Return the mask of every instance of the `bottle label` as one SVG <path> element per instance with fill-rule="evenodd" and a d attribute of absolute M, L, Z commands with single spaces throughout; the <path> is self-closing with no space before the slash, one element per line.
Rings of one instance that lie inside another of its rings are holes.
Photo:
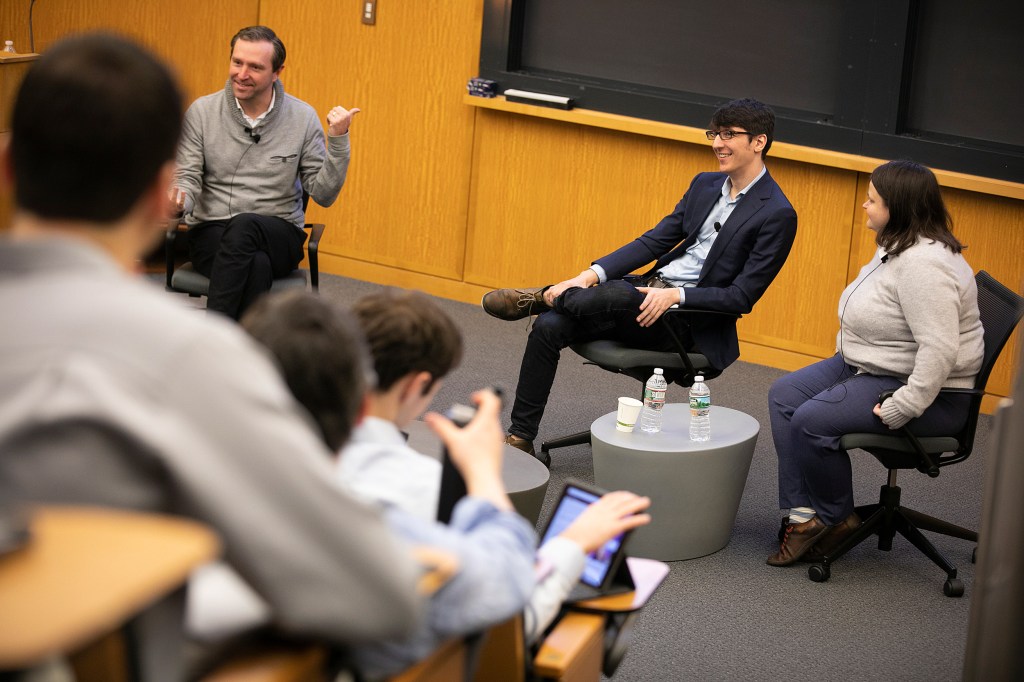
<path fill-rule="evenodd" d="M 710 409 L 711 403 L 710 396 L 691 396 L 689 399 L 690 410 L 695 413 L 704 414 Z"/>
<path fill-rule="evenodd" d="M 658 390 L 649 388 L 645 388 L 644 396 L 646 405 L 656 409 L 661 409 L 664 404 L 666 396 L 666 390 Z"/>

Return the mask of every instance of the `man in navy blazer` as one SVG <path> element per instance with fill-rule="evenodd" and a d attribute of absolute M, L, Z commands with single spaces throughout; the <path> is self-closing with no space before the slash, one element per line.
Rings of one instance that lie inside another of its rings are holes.
<path fill-rule="evenodd" d="M 656 321 L 672 306 L 744 314 L 749 313 L 784 265 L 796 236 L 796 212 L 763 163 L 773 139 L 774 113 L 764 104 L 750 98 L 730 102 L 716 111 L 707 134 L 720 171 L 698 174 L 672 213 L 638 238 L 594 262 L 576 277 L 540 289 L 501 289 L 485 294 L 481 305 L 490 315 L 511 321 L 539 313 L 529 337 L 521 367 L 507 443 L 535 455 L 533 445 L 556 372 L 561 349 L 581 341 L 609 338 L 637 347 L 662 350 L 673 348 L 670 332 Z M 679 316 L 666 320 L 690 350 L 700 351 L 719 372 L 740 357 L 734 317 L 726 316 Z M 655 265 L 633 284 L 622 277 L 653 261 Z"/>

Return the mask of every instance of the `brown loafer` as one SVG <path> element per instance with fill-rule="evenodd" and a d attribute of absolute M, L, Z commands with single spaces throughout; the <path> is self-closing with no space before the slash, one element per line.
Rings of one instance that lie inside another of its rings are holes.
<path fill-rule="evenodd" d="M 783 539 L 780 544 L 779 551 L 767 559 L 767 564 L 774 566 L 787 566 L 794 563 L 809 550 L 815 543 L 829 532 L 830 527 L 825 525 L 816 514 L 809 521 L 791 525 L 787 528 Z"/>
<path fill-rule="evenodd" d="M 820 540 L 807 552 L 799 559 L 803 562 L 818 563 L 838 547 L 840 543 L 861 525 L 861 518 L 854 512 L 839 524 L 832 526 L 830 532 Z"/>
<path fill-rule="evenodd" d="M 481 302 L 482 308 L 491 316 L 508 321 L 514 321 L 533 315 L 538 315 L 551 309 L 543 299 L 543 292 L 547 287 L 527 289 L 500 289 L 492 291 L 484 295 Z"/>
<path fill-rule="evenodd" d="M 504 443 L 510 446 L 520 450 L 538 459 L 545 467 L 550 468 L 550 455 L 542 451 L 539 456 L 535 451 L 533 442 L 510 434 L 505 437 Z"/>

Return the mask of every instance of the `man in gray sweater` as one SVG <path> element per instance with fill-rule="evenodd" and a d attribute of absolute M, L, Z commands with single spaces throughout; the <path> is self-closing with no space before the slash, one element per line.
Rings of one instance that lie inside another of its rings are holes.
<path fill-rule="evenodd" d="M 187 110 L 180 145 L 173 197 L 189 228 L 189 255 L 196 270 L 211 279 L 207 308 L 237 319 L 256 298 L 269 289 L 274 278 L 289 274 L 301 262 L 304 240 L 304 192 L 323 207 L 333 204 L 345 181 L 350 152 L 348 132 L 353 117 L 359 110 L 334 106 L 327 114 L 327 141 L 314 108 L 285 92 L 280 78 L 287 57 L 283 43 L 271 29 L 260 25 L 241 29 L 232 39 L 229 78 L 221 91 L 198 98 Z"/>

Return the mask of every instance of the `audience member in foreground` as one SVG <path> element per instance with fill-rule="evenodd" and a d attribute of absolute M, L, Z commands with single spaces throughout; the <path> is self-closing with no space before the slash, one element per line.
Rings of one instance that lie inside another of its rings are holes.
<path fill-rule="evenodd" d="M 613 536 L 649 522 L 649 516 L 643 513 L 650 500 L 623 491 L 606 494 L 558 537 L 541 547 L 534 568 L 532 549 L 528 566 L 516 565 L 514 576 L 488 564 L 501 557 L 486 557 L 483 529 L 466 523 L 474 487 L 470 482 L 485 480 L 489 489 L 497 487 L 504 506 L 506 499 L 500 475 L 501 432 L 497 417 L 500 404 L 489 391 L 480 393 L 480 412 L 467 428 L 460 430 L 440 415 L 427 414 L 428 421 L 446 444 L 467 482 L 471 497 L 458 503 L 449 528 L 434 522 L 434 512 L 417 518 L 420 503 L 401 504 L 402 496 L 388 492 L 377 500 L 389 510 L 388 519 L 410 540 L 443 546 L 460 555 L 464 569 L 463 590 L 439 594 L 429 612 L 443 615 L 427 617 L 435 636 L 455 634 L 451 625 L 472 615 L 478 627 L 505 619 L 512 613 L 496 610 L 494 604 L 469 602 L 474 590 L 508 590 L 506 583 L 529 579 L 529 604 L 525 604 L 526 638 L 531 641 L 552 621 L 583 570 L 585 554 L 593 552 Z M 350 414 L 354 393 L 345 378 L 344 357 L 356 363 L 360 344 L 353 343 L 345 329 L 344 314 L 315 296 L 290 291 L 257 304 L 243 319 L 243 326 L 270 348 L 300 402 L 307 405 L 332 449 L 343 440 L 339 416 Z M 398 382 L 425 388 L 441 380 L 441 376 L 422 377 L 402 364 L 449 369 L 462 341 L 449 317 L 425 295 L 409 292 L 387 291 L 365 297 L 356 304 L 357 316 L 368 332 L 372 354 L 387 348 L 398 367 L 385 370 L 406 378 Z M 427 457 L 409 450 L 392 420 L 382 420 L 378 433 L 388 433 L 388 426 L 396 437 L 383 440 L 376 452 L 386 471 L 392 472 L 396 489 L 410 488 L 409 478 L 422 475 L 417 469 L 392 466 L 394 457 Z M 393 647 L 379 647 L 361 656 L 380 672 L 387 657 L 407 664 L 430 650 L 407 642 Z M 393 413 L 404 415 L 407 423 L 427 408 L 421 391 L 411 391 L 398 398 Z M 376 460 L 372 455 L 363 462 L 371 475 Z M 369 406 L 381 398 L 379 392 L 366 398 Z M 440 483 L 439 470 L 429 481 L 436 488 Z M 347 489 L 351 483 L 341 474 L 338 482 Z M 374 364 L 381 372 L 383 361 L 374 356 Z M 369 476 L 378 491 L 380 476 Z M 413 348 L 421 349 L 426 357 L 418 359 Z M 343 448 L 341 460 L 348 456 L 348 448 Z M 320 358 L 332 357 L 326 366 Z"/>
<path fill-rule="evenodd" d="M 445 376 L 459 364 L 463 351 L 461 334 L 449 316 L 426 295 L 409 291 L 385 290 L 359 299 L 352 307 L 367 342 L 377 379 L 376 387 L 367 394 L 367 416 L 357 425 L 338 462 L 338 475 L 352 491 L 369 499 L 396 505 L 426 520 L 437 519 L 441 466 L 437 459 L 416 451 L 407 445 L 403 430 L 426 410 L 441 387 Z"/>
<path fill-rule="evenodd" d="M 769 565 L 786 566 L 802 559 L 817 561 L 860 525 L 854 506 L 851 462 L 847 453 L 838 447 L 841 435 L 853 432 L 884 433 L 907 425 L 916 436 L 928 436 L 956 430 L 967 419 L 968 396 L 938 395 L 942 387 L 972 388 L 982 361 L 984 346 L 975 279 L 955 235 L 935 177 L 930 170 L 911 161 L 892 161 L 873 170 L 864 205 L 868 228 L 876 233 L 877 253 L 840 296 L 836 355 L 777 380 L 768 392 L 772 432 L 779 461 L 780 507 L 790 512 L 783 520 L 783 537 L 778 551 L 766 560 Z M 878 404 L 879 394 L 894 389 L 893 396 Z"/>
<path fill-rule="evenodd" d="M 233 324 L 195 314 L 129 273 L 162 236 L 182 112 L 181 92 L 166 68 L 147 51 L 114 35 L 86 34 L 51 45 L 26 74 L 13 108 L 10 143 L 0 165 L 12 185 L 16 212 L 0 247 L 0 499 L 39 502 L 104 505 L 194 517 L 212 527 L 221 539 L 224 556 L 269 604 L 271 616 L 283 629 L 346 644 L 408 632 L 418 621 L 417 565 L 375 510 L 354 501 L 332 484 L 325 448 L 264 353 Z M 162 632 L 161 649 L 173 652 L 181 632 Z"/>

